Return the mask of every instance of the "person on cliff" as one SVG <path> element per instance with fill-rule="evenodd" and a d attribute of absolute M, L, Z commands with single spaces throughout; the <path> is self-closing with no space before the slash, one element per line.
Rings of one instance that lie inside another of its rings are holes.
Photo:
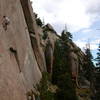
<path fill-rule="evenodd" d="M 3 16 L 2 23 L 2 25 L 5 31 L 7 30 L 7 26 L 10 24 L 10 20 L 7 16 Z"/>

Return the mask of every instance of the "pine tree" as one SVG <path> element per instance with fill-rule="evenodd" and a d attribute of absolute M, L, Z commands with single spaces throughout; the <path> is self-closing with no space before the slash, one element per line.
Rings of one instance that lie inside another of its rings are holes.
<path fill-rule="evenodd" d="M 99 45 L 97 54 L 96 63 L 97 61 L 96 66 L 99 67 L 100 67 L 100 43 Z"/>
<path fill-rule="evenodd" d="M 65 30 L 63 30 L 61 34 L 61 36 L 62 40 L 67 42 L 72 40 L 72 34 L 69 32 Z"/>
<path fill-rule="evenodd" d="M 84 66 L 85 70 L 83 71 L 85 71 L 84 75 L 86 79 L 90 82 L 90 87 L 92 93 L 94 90 L 94 70 L 95 66 L 94 68 L 94 63 L 92 62 L 93 58 L 92 54 L 89 48 L 87 48 L 85 52 L 86 54 L 85 58 L 85 62 Z"/>
<path fill-rule="evenodd" d="M 92 61 L 93 57 L 89 48 L 88 47 L 85 51 L 86 56 L 84 57 L 86 58 L 85 61 L 86 61 L 85 68 L 86 74 L 85 72 L 85 76 L 90 82 L 92 79 L 93 72 L 94 66 L 94 65 Z"/>
<path fill-rule="evenodd" d="M 95 84 L 95 88 L 97 92 L 96 92 L 95 96 L 95 100 L 100 100 L 100 73 L 95 74 L 96 76 L 95 80 L 96 80 Z M 99 68 L 100 69 L 100 43 L 98 47 L 97 58 L 95 59 L 97 63 L 96 64 L 97 68 L 98 66 Z M 100 70 L 99 71 L 97 72 L 100 72 Z"/>
<path fill-rule="evenodd" d="M 55 100 L 78 100 L 77 97 L 73 81 L 72 80 L 71 73 L 70 64 L 70 60 L 68 56 L 69 54 L 69 48 L 66 44 L 64 40 L 62 41 L 63 40 L 59 40 L 55 43 L 54 56 L 55 57 L 54 60 L 53 67 L 52 82 L 53 84 L 57 85 L 58 89 L 55 95 L 56 95 Z"/>
<path fill-rule="evenodd" d="M 93 57 L 89 48 L 88 47 L 85 51 L 86 55 L 86 58 L 91 61 L 92 61 Z"/>

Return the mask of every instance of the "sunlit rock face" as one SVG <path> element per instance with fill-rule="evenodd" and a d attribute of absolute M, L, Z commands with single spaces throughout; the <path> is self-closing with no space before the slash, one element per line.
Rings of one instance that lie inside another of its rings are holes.
<path fill-rule="evenodd" d="M 38 65 L 40 69 L 42 72 L 45 71 L 46 71 L 46 67 L 44 57 L 40 44 L 40 39 L 38 27 L 36 23 L 35 14 L 33 12 L 32 6 L 30 2 L 30 0 L 25 0 L 27 1 L 21 0 L 21 2 L 24 14 L 27 25 L 27 28 L 31 37 L 31 39 L 33 50 L 35 54 L 35 56 L 37 60 Z"/>
<path fill-rule="evenodd" d="M 45 53 L 45 57 L 46 61 L 47 71 L 50 73 L 52 73 L 53 64 L 53 60 L 54 56 L 53 58 L 55 44 L 56 40 L 60 38 L 55 34 L 55 31 L 50 24 L 47 24 L 46 28 L 47 26 L 49 30 L 49 28 L 54 31 L 49 31 L 47 32 L 48 36 L 46 42 Z"/>
<path fill-rule="evenodd" d="M 10 24 L 7 26 L 7 30 L 4 30 L 3 26 L 2 28 L 2 24 L 0 24 L 0 99 L 3 100 L 26 100 L 26 93 L 31 89 L 32 89 L 34 84 L 38 83 L 42 76 L 41 77 L 41 72 L 39 68 L 38 62 L 36 58 L 35 53 L 32 48 L 30 37 L 29 30 L 25 16 L 24 10 L 22 6 L 22 2 L 19 1 L 21 0 L 1 0 L 0 3 L 0 18 L 1 22 L 3 20 L 3 16 L 7 16 L 10 20 Z M 29 1 L 25 0 L 24 3 L 27 2 L 27 7 L 28 7 Z M 29 9 L 28 13 L 32 13 L 31 12 Z M 43 61 L 39 60 L 41 61 L 40 63 Z M 37 32 L 36 34 L 38 34 Z M 38 45 L 37 46 L 38 48 Z"/>

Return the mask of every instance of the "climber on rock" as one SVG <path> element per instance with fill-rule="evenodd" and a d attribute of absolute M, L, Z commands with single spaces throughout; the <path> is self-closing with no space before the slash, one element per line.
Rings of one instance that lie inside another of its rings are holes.
<path fill-rule="evenodd" d="M 2 25 L 5 31 L 7 30 L 7 26 L 10 24 L 10 20 L 7 16 L 3 16 L 2 23 Z"/>

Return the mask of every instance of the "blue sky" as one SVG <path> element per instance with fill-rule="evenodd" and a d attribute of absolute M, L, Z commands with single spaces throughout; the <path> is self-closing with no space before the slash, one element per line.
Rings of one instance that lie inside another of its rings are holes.
<path fill-rule="evenodd" d="M 90 43 L 90 47 L 94 57 L 96 57 L 96 54 L 99 42 L 100 42 L 100 9 L 100 0 L 30 0 L 34 2 L 32 3 L 33 7 L 33 10 L 38 14 L 42 21 L 44 18 L 45 24 L 50 23 L 55 29 L 58 33 L 59 35 L 64 28 L 66 23 L 68 30 L 69 31 L 72 33 L 73 37 L 73 41 L 83 50 L 84 47 L 86 47 L 86 44 L 89 43 Z"/>

